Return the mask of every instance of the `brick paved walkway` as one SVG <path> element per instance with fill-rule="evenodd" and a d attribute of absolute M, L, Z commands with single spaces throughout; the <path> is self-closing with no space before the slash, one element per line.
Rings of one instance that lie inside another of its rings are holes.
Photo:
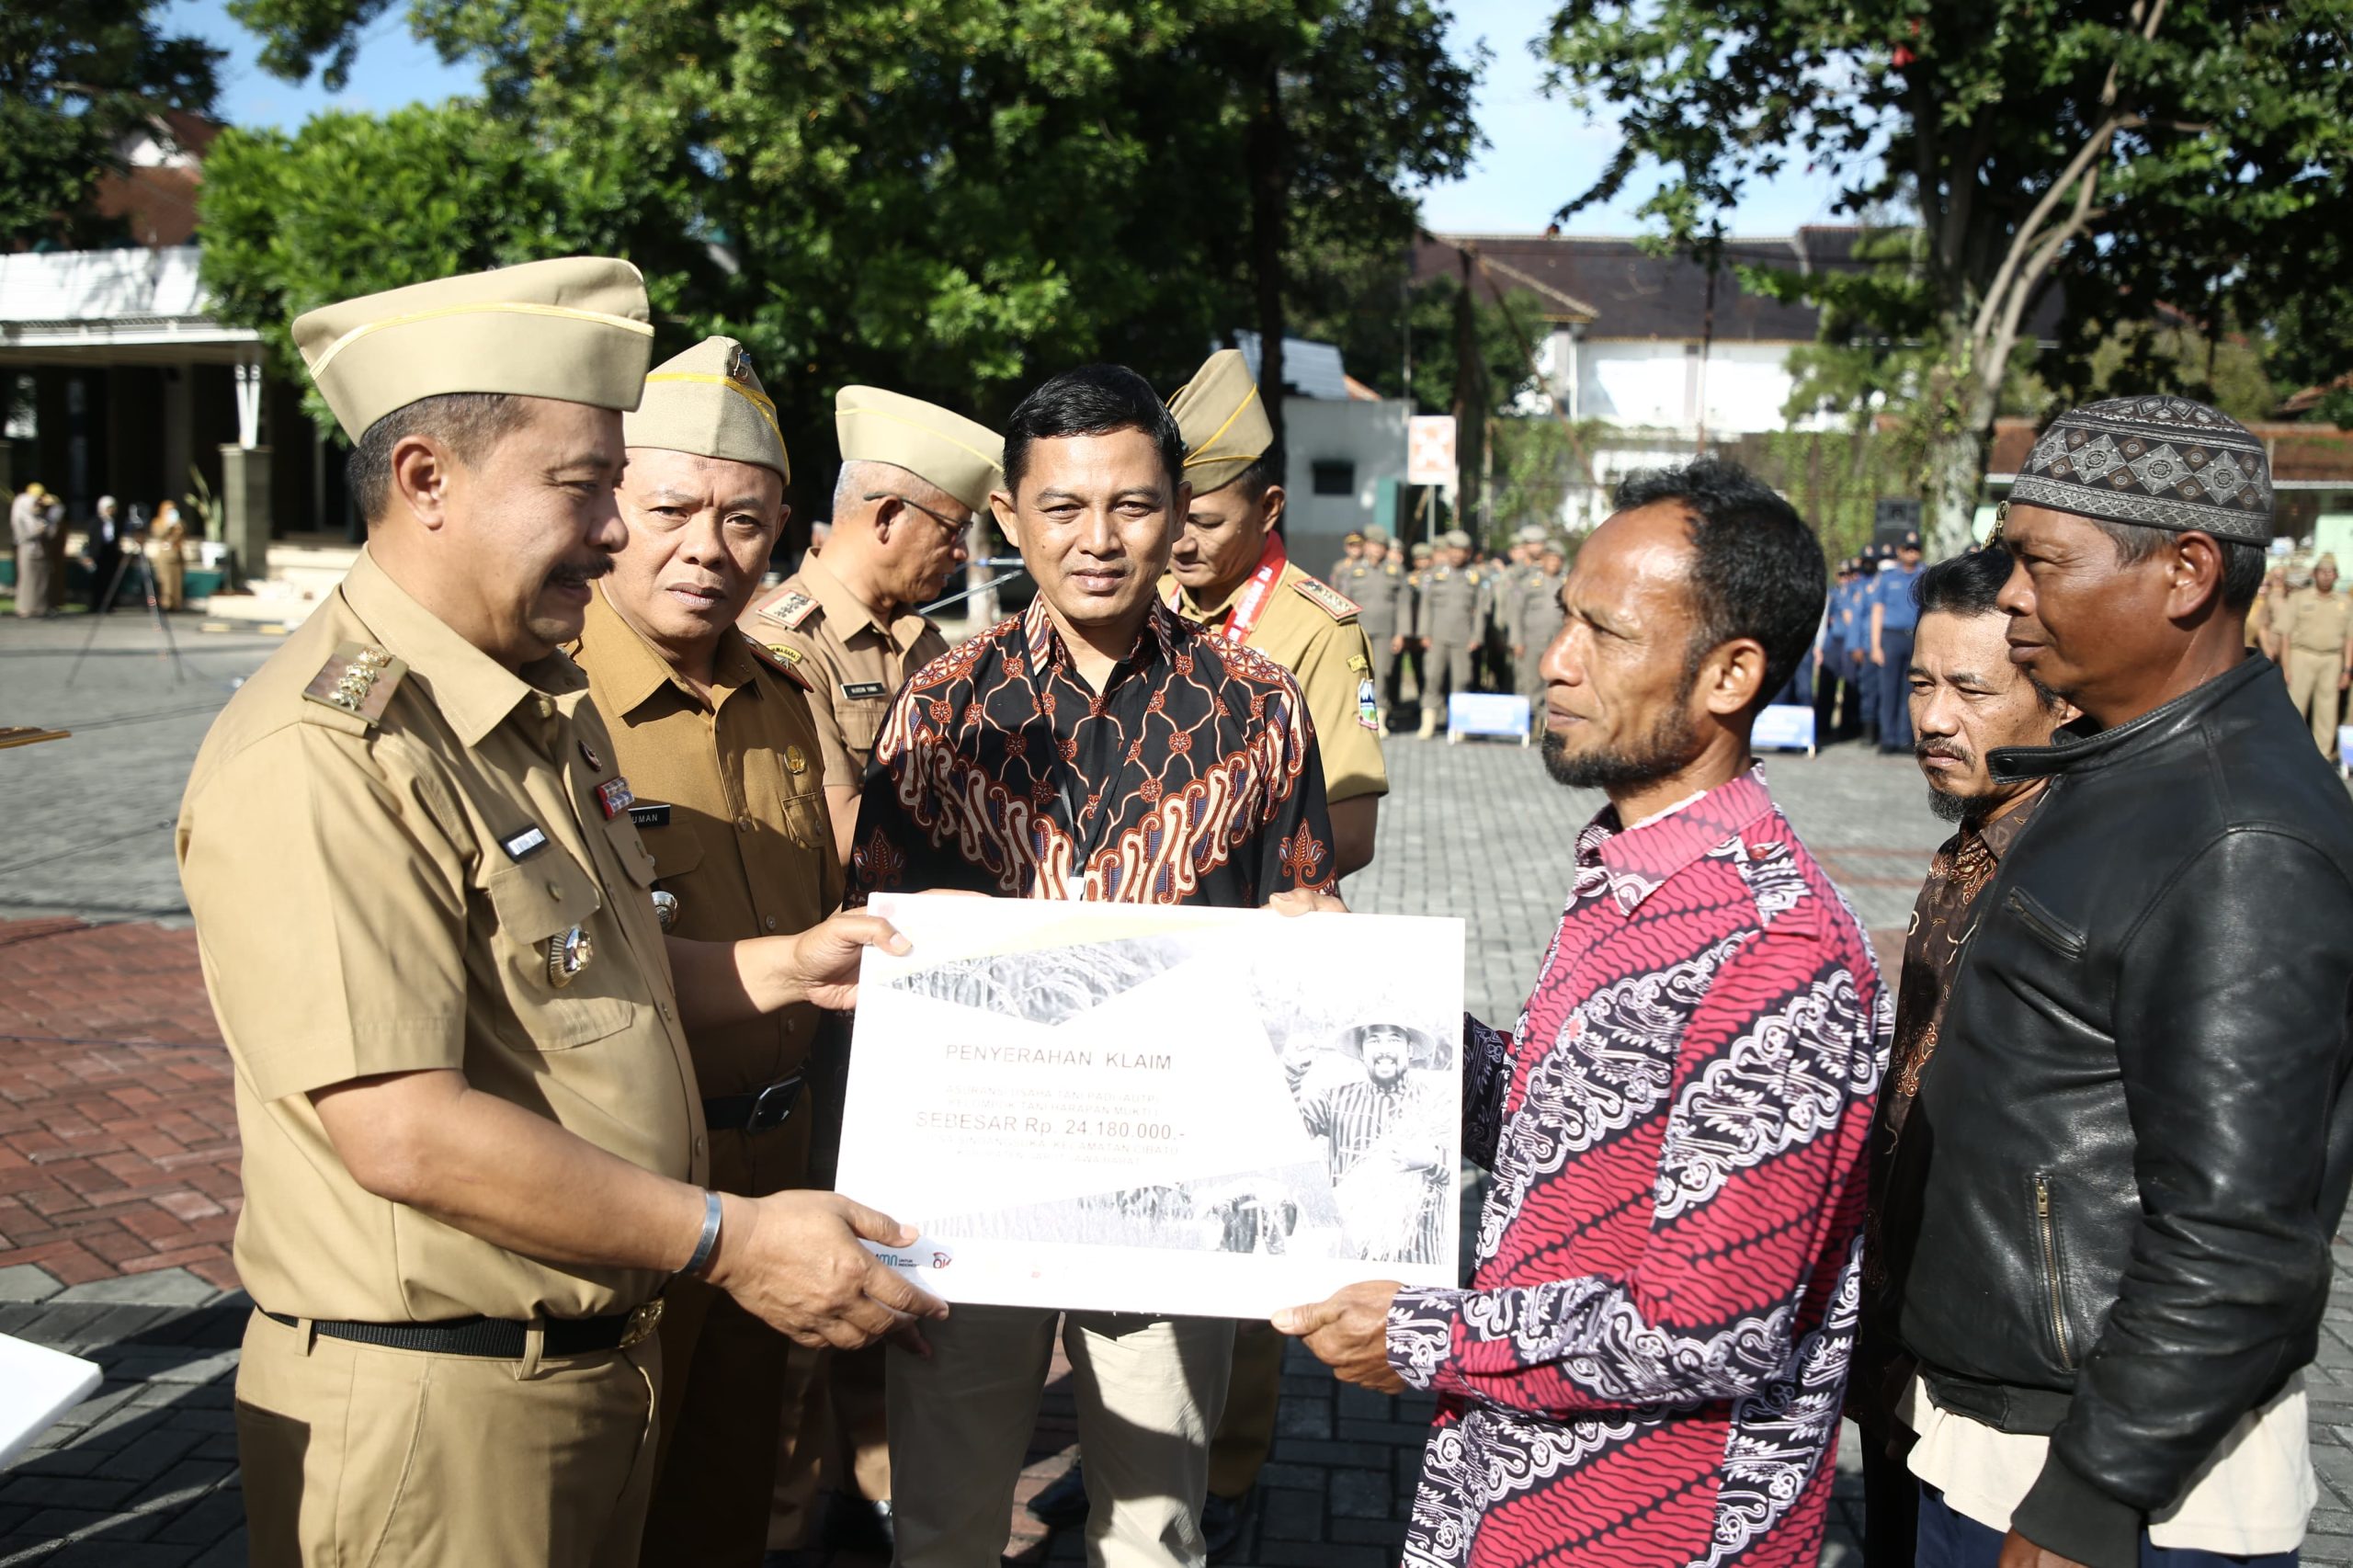
<path fill-rule="evenodd" d="M 65 1286 L 180 1266 L 218 1289 L 236 1284 L 226 1251 L 240 1196 L 228 1065 L 203 994 L 192 932 L 137 925 L 88 926 L 70 919 L 0 924 L 0 1268 L 36 1263 Z"/>
<path fill-rule="evenodd" d="M 208 716 L 270 644 L 189 639 L 191 681 L 168 687 L 141 630 L 127 621 L 104 629 L 85 685 L 62 684 L 79 635 L 0 622 L 0 721 L 76 728 L 74 739 L 8 754 L 11 783 L 37 804 L 0 848 L 0 913 L 161 916 L 166 923 L 88 926 L 74 919 L 0 920 L 0 1330 L 92 1357 L 107 1372 L 105 1386 L 0 1475 L 0 1564 L 207 1566 L 245 1560 L 230 1415 L 235 1342 L 249 1303 L 233 1291 L 225 1244 L 238 1202 L 227 1078 L 199 983 L 165 829 Z M 1365 911 L 1456 914 L 1469 921 L 1469 1006 L 1498 1024 L 1512 1019 L 1561 906 L 1570 842 L 1596 801 L 1550 785 L 1531 750 L 1398 741 L 1391 747 L 1394 791 L 1383 809 L 1379 859 L 1347 892 Z M 1347 1391 L 1297 1352 L 1286 1368 L 1281 1429 L 1238 1564 L 1376 1566 L 1394 1560 L 1428 1411 L 1427 1402 Z M 1929 848 L 1941 838 L 1910 765 L 1844 750 L 1768 764 L 1778 798 L 1888 952 L 1904 920 Z M 2330 1307 L 2320 1363 L 2311 1374 L 2315 1451 L 2324 1494 L 2304 1561 L 2353 1566 L 2353 1301 Z M 1019 1495 L 1024 1500 L 1068 1466 L 1075 1436 L 1066 1381 L 1050 1388 Z M 1854 1564 L 1861 1509 L 1849 1440 L 1825 1565 Z M 1049 1537 L 1016 1506 L 1007 1550 L 1023 1563 L 1077 1562 L 1075 1533 Z"/>

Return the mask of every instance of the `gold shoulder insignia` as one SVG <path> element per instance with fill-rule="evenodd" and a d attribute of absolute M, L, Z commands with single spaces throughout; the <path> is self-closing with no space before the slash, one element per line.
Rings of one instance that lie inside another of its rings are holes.
<path fill-rule="evenodd" d="M 801 690 L 813 693 L 813 687 L 803 675 L 795 667 L 802 657 L 799 651 L 783 644 L 766 644 L 746 638 L 746 643 L 756 660 L 772 671 L 781 676 Z"/>
<path fill-rule="evenodd" d="M 371 730 L 381 720 L 407 668 L 404 663 L 381 648 L 352 641 L 342 642 L 302 691 L 305 700 L 358 719 Z"/>
<path fill-rule="evenodd" d="M 779 622 L 789 630 L 798 630 L 819 606 L 813 597 L 793 590 L 760 610 L 762 616 Z"/>
<path fill-rule="evenodd" d="M 1320 580 L 1309 575 L 1302 575 L 1291 583 L 1294 589 L 1337 621 L 1346 621 L 1358 616 L 1360 608 L 1358 605 Z"/>

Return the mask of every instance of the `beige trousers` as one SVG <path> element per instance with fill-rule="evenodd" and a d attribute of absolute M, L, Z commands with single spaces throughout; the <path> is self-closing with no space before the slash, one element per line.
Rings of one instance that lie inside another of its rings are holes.
<path fill-rule="evenodd" d="M 2342 695 L 2337 682 L 2344 666 L 2338 652 L 2316 652 L 2292 647 L 2286 650 L 2286 674 L 2291 700 L 2310 722 L 2312 734 L 2322 754 L 2334 763 L 2337 756 L 2336 734 Z"/>
<path fill-rule="evenodd" d="M 956 1307 L 949 1321 L 921 1325 L 933 1354 L 926 1359 L 893 1346 L 888 1356 L 888 1418 L 899 1568 L 997 1568 L 1009 1531 L 1014 1494 L 1047 1377 L 1057 1321 L 1071 1364 L 1090 1511 L 1085 1542 L 1091 1568 L 1200 1568 L 1206 1553 L 1199 1519 L 1206 1488 L 1209 1440 L 1223 1404 L 1233 1339 L 1230 1319 L 1152 1320 L 1131 1315 L 970 1305 Z"/>
<path fill-rule="evenodd" d="M 235 1418 L 253 1568 L 343 1568 L 348 1564 L 529 1564 L 551 1568 L 632 1568 L 653 1478 L 660 1351 L 655 1335 L 631 1348 L 539 1363 L 426 1354 L 358 1345 L 274 1322 L 256 1311 L 248 1322 L 237 1380 Z"/>

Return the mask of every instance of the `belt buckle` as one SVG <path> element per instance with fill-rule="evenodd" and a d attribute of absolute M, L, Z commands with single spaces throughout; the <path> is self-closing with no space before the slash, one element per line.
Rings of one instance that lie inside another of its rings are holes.
<path fill-rule="evenodd" d="M 746 1132 L 759 1132 L 782 1125 L 790 1117 L 798 1100 L 804 1080 L 802 1075 L 798 1074 L 767 1086 L 756 1093 L 745 1127 Z"/>
<path fill-rule="evenodd" d="M 658 1296 L 631 1309 L 619 1343 L 619 1348 L 627 1349 L 633 1347 L 654 1334 L 664 1312 L 664 1302 Z"/>

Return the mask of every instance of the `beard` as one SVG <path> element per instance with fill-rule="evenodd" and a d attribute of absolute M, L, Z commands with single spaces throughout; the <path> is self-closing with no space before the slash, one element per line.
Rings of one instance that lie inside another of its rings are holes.
<path fill-rule="evenodd" d="M 1689 763 L 1702 745 L 1687 707 L 1688 687 L 1648 733 L 1620 746 L 1572 754 L 1562 736 L 1548 728 L 1541 739 L 1541 752 L 1547 771 L 1555 781 L 1573 788 L 1591 788 L 1608 790 L 1643 785 L 1670 775 Z"/>
<path fill-rule="evenodd" d="M 1986 798 L 1948 791 L 1932 782 L 1927 785 L 1931 813 L 1942 821 L 1958 824 L 1968 820 L 1982 811 L 1987 803 Z M 1924 760 L 1931 756 L 1945 756 L 1972 768 L 1976 759 L 1965 752 L 1949 746 L 1935 745 L 1923 742 L 1915 744 L 1915 759 Z"/>

